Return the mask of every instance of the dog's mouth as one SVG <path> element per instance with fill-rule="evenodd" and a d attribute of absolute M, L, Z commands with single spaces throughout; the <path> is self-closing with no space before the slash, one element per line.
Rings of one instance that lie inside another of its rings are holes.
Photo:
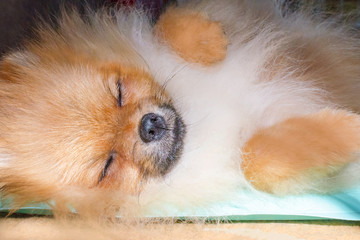
<path fill-rule="evenodd" d="M 167 104 L 161 106 L 155 111 L 144 114 L 139 123 L 138 132 L 141 142 L 142 148 L 145 153 L 147 163 L 141 162 L 140 167 L 144 176 L 149 176 L 153 177 L 166 175 L 175 165 L 178 161 L 181 155 L 183 147 L 183 143 L 186 130 L 183 121 L 180 116 L 172 106 Z"/>

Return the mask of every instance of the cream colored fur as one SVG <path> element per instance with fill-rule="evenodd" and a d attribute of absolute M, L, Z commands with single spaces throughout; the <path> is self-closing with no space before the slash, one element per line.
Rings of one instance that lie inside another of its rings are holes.
<path fill-rule="evenodd" d="M 331 19 L 326 21 L 312 18 L 304 12 L 282 17 L 276 7 L 268 1 L 218 1 L 194 1 L 180 7 L 186 7 L 204 12 L 212 19 L 221 22 L 230 42 L 225 61 L 211 67 L 204 67 L 194 64 L 190 64 L 171 54 L 171 50 L 165 46 L 151 45 L 137 42 L 150 68 L 160 81 L 165 84 L 181 110 L 188 126 L 188 130 L 184 154 L 181 161 L 166 179 L 152 184 L 140 195 L 140 202 L 151 209 L 155 206 L 161 206 L 165 203 L 178 208 L 197 208 L 205 206 L 207 202 L 231 199 L 232 193 L 243 188 L 252 189 L 242 175 L 240 167 L 242 146 L 256 131 L 295 116 L 302 116 L 327 108 L 346 107 L 350 112 L 359 110 L 360 70 L 359 66 L 360 54 L 358 40 L 352 36 L 346 26 L 338 25 Z M 307 192 L 323 193 L 337 189 L 358 181 L 359 162 L 354 162 L 338 176 L 304 184 L 293 182 L 291 193 L 296 194 Z M 324 60 L 308 71 L 306 63 L 299 59 L 298 54 L 310 54 L 303 51 L 314 51 L 310 58 Z M 269 69 L 267 65 L 280 60 L 283 56 L 290 65 L 280 63 Z M 316 53 L 321 53 L 327 59 L 321 59 Z"/>
<path fill-rule="evenodd" d="M 279 11 L 268 1 L 224 1 L 216 0 L 195 2 L 179 7 L 187 7 L 204 12 L 212 19 L 221 23 L 230 42 L 225 60 L 211 67 L 206 67 L 185 62 L 167 46 L 154 37 L 151 26 L 143 13 L 135 11 L 125 15 L 122 11 L 114 12 L 116 23 L 108 20 L 110 16 L 100 13 L 91 15 L 92 28 L 84 25 L 77 15 L 64 16 L 63 25 L 67 43 L 75 46 L 77 50 L 87 53 L 102 61 L 117 61 L 118 55 L 129 55 L 130 63 L 139 64 L 150 71 L 158 82 L 165 86 L 183 117 L 187 126 L 184 152 L 177 166 L 164 178 L 154 179 L 148 182 L 139 196 L 133 196 L 124 204 L 124 208 L 141 214 L 164 213 L 192 209 L 206 208 L 209 204 L 217 201 L 231 199 L 233 193 L 243 189 L 247 189 L 256 192 L 244 178 L 240 167 L 242 160 L 242 147 L 256 131 L 292 117 L 314 113 L 326 108 L 346 108 L 349 112 L 360 110 L 358 93 L 360 89 L 359 47 L 357 41 L 344 26 L 336 26 L 330 20 L 320 22 L 300 13 L 284 17 L 279 17 Z M 347 186 L 358 179 L 359 162 L 355 162 L 345 171 L 332 180 L 335 185 Z M 337 187 L 327 185 L 329 178 L 321 181 L 299 185 L 290 192 L 295 194 L 312 191 L 323 193 Z M 306 64 L 296 56 L 306 50 L 310 51 L 308 58 L 322 60 L 317 54 L 312 55 L 315 50 L 328 57 L 315 68 L 308 71 Z M 21 64 L 38 61 L 29 52 L 13 54 L 10 58 Z M 0 154 L 0 168 L 14 164 L 5 152 Z M 321 78 L 323 74 L 332 76 L 331 81 L 324 83 Z"/>

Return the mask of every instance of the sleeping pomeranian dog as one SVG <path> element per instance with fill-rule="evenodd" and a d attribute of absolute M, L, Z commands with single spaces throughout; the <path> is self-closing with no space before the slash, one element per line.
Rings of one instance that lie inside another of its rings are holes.
<path fill-rule="evenodd" d="M 202 207 L 211 202 L 229 198 L 240 187 L 279 195 L 311 192 L 326 193 L 356 184 L 359 180 L 360 103 L 358 95 L 360 88 L 360 45 L 355 32 L 331 19 L 320 20 L 304 12 L 283 14 L 272 1 L 246 1 L 216 0 L 185 2 L 164 12 L 154 28 L 141 11 L 125 9 L 108 14 L 104 11 L 91 13 L 84 19 L 74 12 L 64 13 L 57 28 L 43 27 L 38 30 L 39 40 L 27 42 L 23 49 L 9 54 L 1 60 L 0 70 L 0 178 L 2 195 L 12 197 L 15 207 L 27 202 L 56 200 L 66 196 L 70 199 L 81 191 L 94 190 L 104 203 L 110 193 L 127 199 L 119 201 L 131 210 L 138 209 L 143 213 L 159 207 L 192 208 Z M 92 199 L 88 193 L 81 198 L 79 206 Z"/>

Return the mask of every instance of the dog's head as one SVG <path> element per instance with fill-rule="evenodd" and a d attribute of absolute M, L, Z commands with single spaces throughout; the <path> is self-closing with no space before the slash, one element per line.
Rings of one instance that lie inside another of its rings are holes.
<path fill-rule="evenodd" d="M 14 53 L 4 58 L 0 66 L 0 181 L 5 192 L 14 193 L 21 195 L 25 188 L 41 188 L 43 183 L 48 187 L 59 185 L 68 185 L 92 188 L 96 187 L 120 189 L 128 193 L 135 193 L 141 190 L 141 183 L 148 178 L 164 176 L 174 166 L 182 150 L 185 128 L 181 118 L 172 105 L 171 100 L 162 87 L 157 84 L 140 58 L 125 38 L 118 36 L 116 49 L 105 48 L 101 41 L 100 36 L 89 33 L 76 38 L 65 34 L 44 31 L 39 42 L 28 44 L 23 51 Z M 111 36 L 103 37 L 111 41 Z"/>

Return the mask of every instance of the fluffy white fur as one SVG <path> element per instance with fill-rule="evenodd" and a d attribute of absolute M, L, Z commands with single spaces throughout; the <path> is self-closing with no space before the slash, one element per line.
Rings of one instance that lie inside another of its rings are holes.
<path fill-rule="evenodd" d="M 204 206 L 209 202 L 231 198 L 233 192 L 243 188 L 252 189 L 243 176 L 240 168 L 241 158 L 241 148 L 256 130 L 269 126 L 288 118 L 313 113 L 325 108 L 336 108 L 337 104 L 348 102 L 354 108 L 359 106 L 356 95 L 359 89 L 360 75 L 348 79 L 354 82 L 351 89 L 344 89 L 342 93 L 348 97 L 342 101 L 327 101 L 327 91 L 315 85 L 316 79 L 301 82 L 293 73 L 299 69 L 289 69 L 273 75 L 271 81 L 262 81 L 261 74 L 267 61 L 274 59 L 280 50 L 299 35 L 310 39 L 325 38 L 343 38 L 344 44 L 338 46 L 340 51 L 357 52 L 359 48 L 350 41 L 346 43 L 348 35 L 344 27 L 335 26 L 332 20 L 318 21 L 302 13 L 282 17 L 277 7 L 268 1 L 217 1 L 197 1 L 185 4 L 185 7 L 205 12 L 212 19 L 222 23 L 230 43 L 225 61 L 212 67 L 204 67 L 183 61 L 166 46 L 159 45 L 152 37 L 146 22 L 138 22 L 132 26 L 132 38 L 138 50 L 159 82 L 166 85 L 166 89 L 170 92 L 182 114 L 188 127 L 183 158 L 165 180 L 152 181 L 140 196 L 139 203 L 149 209 L 167 204 L 177 208 L 196 208 Z M 312 192 L 326 192 L 358 181 L 359 162 L 352 164 L 336 178 L 320 180 L 308 185 L 303 185 L 293 189 L 293 193 Z M 119 26 L 123 26 L 123 20 L 119 14 L 118 19 Z M 324 50 L 330 50 L 329 46 L 324 46 Z"/>
<path fill-rule="evenodd" d="M 233 193 L 244 188 L 253 190 L 243 176 L 240 168 L 241 160 L 241 150 L 246 141 L 259 129 L 270 126 L 288 118 L 317 112 L 322 109 L 331 107 L 336 108 L 337 104 L 346 103 L 355 109 L 359 106 L 357 101 L 351 100 L 360 90 L 360 76 L 348 78 L 355 83 L 351 89 L 340 89 L 347 99 L 327 101 L 327 92 L 316 85 L 316 78 L 309 81 L 299 81 L 295 74 L 298 70 L 294 61 L 294 68 L 272 74 L 272 81 L 262 81 L 261 76 L 267 70 L 264 66 L 281 51 L 288 51 L 283 47 L 300 35 L 310 39 L 329 38 L 341 39 L 346 30 L 342 27 L 338 28 L 333 27 L 331 22 L 327 21 L 317 23 L 302 14 L 297 14 L 286 17 L 280 17 L 279 10 L 267 1 L 247 1 L 216 0 L 191 3 L 185 6 L 207 13 L 210 19 L 221 22 L 230 41 L 226 60 L 209 68 L 185 62 L 166 45 L 160 42 L 154 37 L 151 26 L 144 14 L 136 11 L 126 14 L 120 11 L 114 13 L 118 23 L 114 24 L 104 14 L 98 13 L 91 18 L 92 28 L 80 22 L 74 14 L 64 18 L 65 33 L 68 43 L 74 45 L 81 39 L 82 43 L 78 48 L 90 52 L 98 58 L 108 61 L 116 61 L 118 54 L 140 55 L 141 59 L 136 58 L 136 64 L 143 63 L 161 84 L 165 85 L 187 125 L 187 133 L 183 155 L 177 166 L 163 179 L 151 180 L 135 200 L 143 213 L 150 213 L 153 209 L 162 208 L 165 213 L 167 207 L 177 209 L 206 207 L 207 203 L 231 198 Z M 341 185 L 358 180 L 359 163 L 353 163 L 349 169 L 330 181 Z M 309 185 L 305 185 L 293 190 L 294 193 L 313 191 L 326 192 L 331 189 L 320 181 Z M 333 52 L 358 50 L 351 41 L 340 45 Z M 27 52 L 11 56 L 19 61 L 24 58 L 31 61 L 37 61 Z M 0 167 L 9 164 L 8 155 L 0 153 Z M 135 53 L 127 49 L 136 49 Z M 330 49 L 327 45 L 324 50 Z"/>

